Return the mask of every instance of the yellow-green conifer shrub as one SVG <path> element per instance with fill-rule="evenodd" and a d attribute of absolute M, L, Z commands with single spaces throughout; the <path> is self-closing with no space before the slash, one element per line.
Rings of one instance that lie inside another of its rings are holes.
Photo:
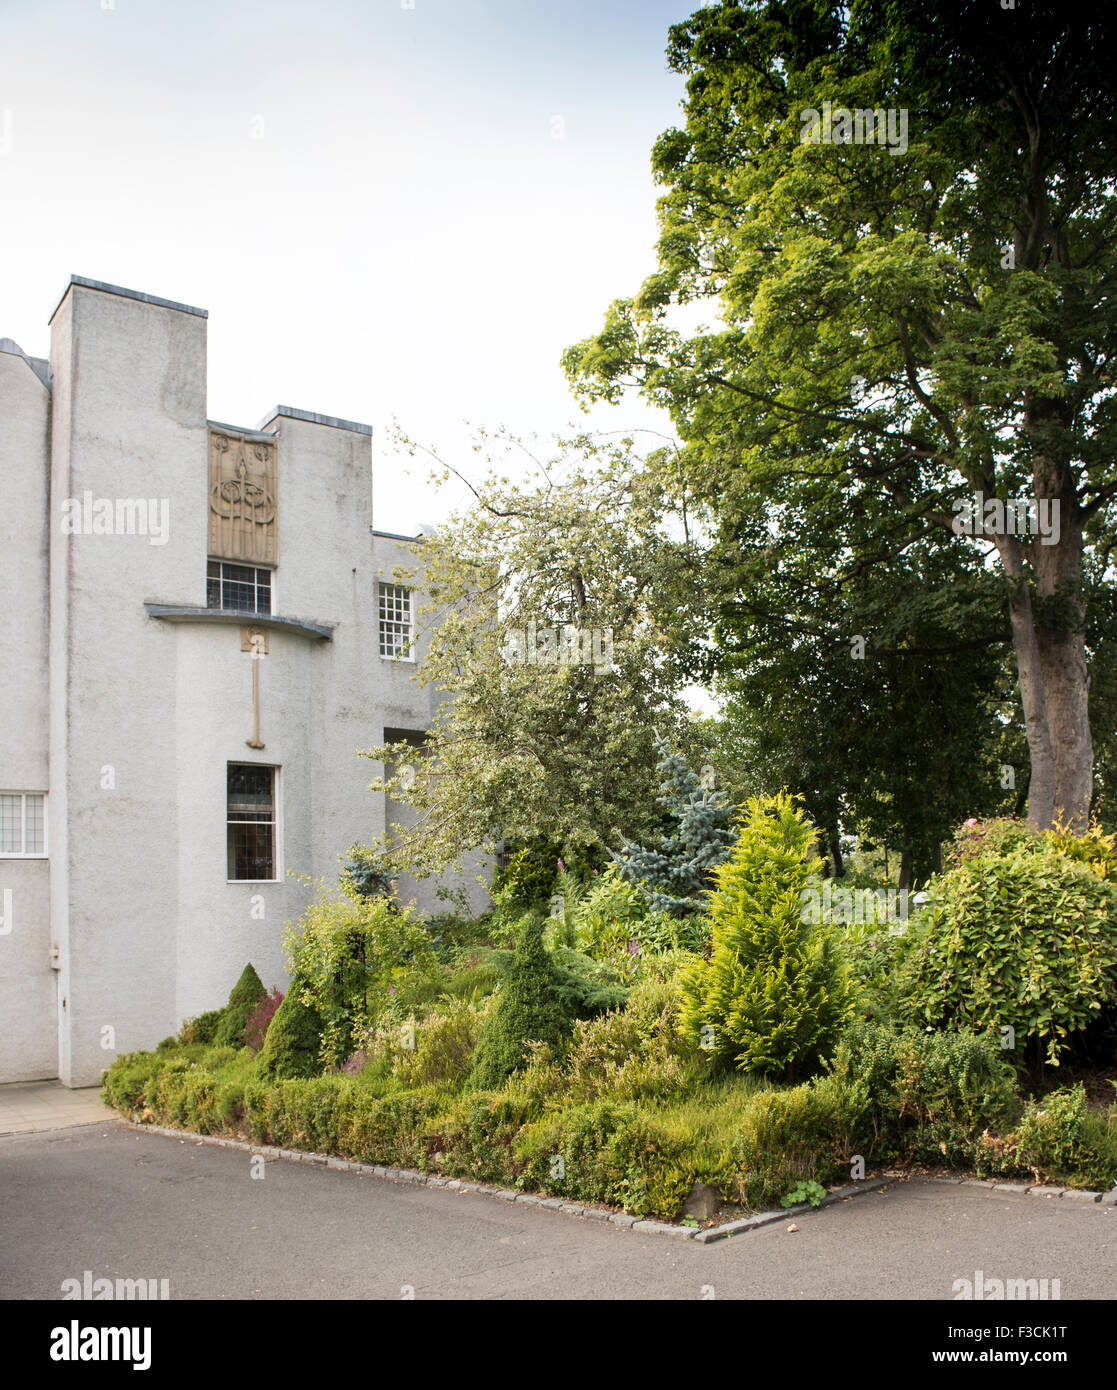
<path fill-rule="evenodd" d="M 783 792 L 775 797 L 749 798 L 739 821 L 739 837 L 729 860 L 717 868 L 708 907 L 712 928 L 711 959 L 697 961 L 683 972 L 681 1027 L 699 1046 L 738 1070 L 793 1080 L 810 1072 L 832 1051 L 852 1004 L 849 979 L 828 926 L 806 922 L 802 894 L 820 864 L 813 852 L 815 831 L 792 797 Z"/>

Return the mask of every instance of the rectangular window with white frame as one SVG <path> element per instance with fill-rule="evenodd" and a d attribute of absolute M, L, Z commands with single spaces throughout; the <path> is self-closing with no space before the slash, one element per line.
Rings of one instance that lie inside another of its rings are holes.
<path fill-rule="evenodd" d="M 0 858 L 47 858 L 46 817 L 46 793 L 4 792 L 0 794 Z"/>
<path fill-rule="evenodd" d="M 275 881 L 279 878 L 277 796 L 278 769 L 270 765 L 229 763 L 227 768 L 227 881 Z"/>
<path fill-rule="evenodd" d="M 382 658 L 410 661 L 415 661 L 413 649 L 414 640 L 412 590 L 399 584 L 380 582 L 378 588 L 379 630 L 379 653 Z"/>
<path fill-rule="evenodd" d="M 211 560 L 207 563 L 207 608 L 263 615 L 270 615 L 273 611 L 273 572 L 269 569 Z"/>

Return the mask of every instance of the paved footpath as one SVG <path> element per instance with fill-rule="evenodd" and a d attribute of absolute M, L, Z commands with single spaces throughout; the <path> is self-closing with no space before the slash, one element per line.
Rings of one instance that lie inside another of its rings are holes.
<path fill-rule="evenodd" d="M 253 1164 L 249 1153 L 137 1131 L 110 1117 L 100 1124 L 0 1137 L 0 1299 L 58 1299 L 64 1278 L 168 1279 L 171 1299 L 401 1299 L 410 1285 L 416 1299 L 952 1299 L 954 1280 L 973 1277 L 1060 1279 L 1062 1299 L 1117 1298 L 1117 1208 L 919 1181 L 902 1182 L 796 1218 L 797 1233 L 784 1222 L 708 1246 L 634 1232 L 480 1194 L 461 1194 L 284 1160 Z"/>

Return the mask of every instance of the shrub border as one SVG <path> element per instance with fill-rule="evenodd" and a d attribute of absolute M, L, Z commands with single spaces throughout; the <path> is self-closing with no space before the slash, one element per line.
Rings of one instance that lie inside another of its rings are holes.
<path fill-rule="evenodd" d="M 703 1244 L 745 1233 L 755 1228 L 817 1210 L 808 1203 L 757 1213 L 706 1230 L 639 1218 L 630 1214 L 514 1190 L 381 1165 L 371 1165 L 327 1155 L 263 1145 L 185 1130 L 137 1122 L 121 1115 L 123 1122 L 135 1130 L 238 1150 L 272 1159 L 286 1159 L 418 1185 L 492 1196 L 505 1200 L 560 1211 L 565 1214 L 610 1223 L 624 1229 L 694 1240 Z M 819 1208 L 856 1195 L 880 1189 L 896 1181 L 897 1175 L 855 1181 L 828 1193 L 819 1204 Z"/>
<path fill-rule="evenodd" d="M 857 1180 L 827 1193 L 816 1208 L 808 1203 L 758 1213 L 703 1230 L 635 1217 L 631 1214 L 570 1202 L 554 1198 L 382 1165 L 370 1165 L 321 1154 L 254 1144 L 249 1142 L 138 1122 L 120 1115 L 124 1123 L 135 1130 L 244 1151 L 270 1159 L 286 1159 L 418 1185 L 489 1196 L 558 1211 L 568 1215 L 600 1221 L 643 1233 L 667 1235 L 708 1244 L 815 1210 L 855 1196 L 883 1189 L 908 1176 L 893 1170 L 881 1177 Z M 976 1179 L 915 1174 L 921 1181 L 938 1184 L 976 1187 L 991 1191 L 1050 1198 L 1055 1197 L 1117 1207 L 1117 1186 L 1106 1192 Z"/>

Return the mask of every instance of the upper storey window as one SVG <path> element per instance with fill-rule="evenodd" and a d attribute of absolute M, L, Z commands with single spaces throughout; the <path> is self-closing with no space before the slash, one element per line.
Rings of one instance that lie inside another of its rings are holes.
<path fill-rule="evenodd" d="M 210 560 L 207 567 L 207 607 L 254 614 L 272 614 L 272 574 L 270 570 Z"/>
<path fill-rule="evenodd" d="M 380 583 L 378 592 L 379 614 L 379 652 L 382 657 L 411 661 L 415 659 L 412 651 L 413 633 L 411 590 L 398 584 Z"/>

